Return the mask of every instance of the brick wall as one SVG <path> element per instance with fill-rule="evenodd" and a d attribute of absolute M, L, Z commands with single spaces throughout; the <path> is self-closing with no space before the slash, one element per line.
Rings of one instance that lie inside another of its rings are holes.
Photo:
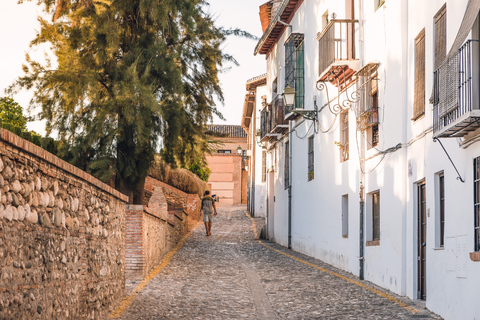
<path fill-rule="evenodd" d="M 97 319 L 105 317 L 125 293 L 124 234 L 126 197 L 107 185 L 31 143 L 5 130 L 0 129 L 0 319 Z"/>
<path fill-rule="evenodd" d="M 126 277 L 130 279 L 143 278 L 162 261 L 166 254 L 174 248 L 180 240 L 199 219 L 199 195 L 190 195 L 152 178 L 148 176 L 145 187 L 150 196 L 146 206 L 127 206 L 126 213 Z"/>

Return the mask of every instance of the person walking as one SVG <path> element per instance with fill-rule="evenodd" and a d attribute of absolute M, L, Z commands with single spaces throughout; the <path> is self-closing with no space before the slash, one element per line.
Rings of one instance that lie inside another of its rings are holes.
<path fill-rule="evenodd" d="M 203 212 L 203 216 L 206 230 L 206 234 L 207 236 L 211 235 L 212 218 L 217 215 L 217 212 L 214 199 L 210 196 L 210 191 L 205 191 L 205 192 L 201 202 L 201 209 Z"/>

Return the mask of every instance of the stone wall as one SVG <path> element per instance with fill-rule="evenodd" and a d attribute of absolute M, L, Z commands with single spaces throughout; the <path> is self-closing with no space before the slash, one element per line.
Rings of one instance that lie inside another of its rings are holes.
<path fill-rule="evenodd" d="M 96 319 L 104 317 L 125 294 L 124 238 L 124 213 L 127 197 L 91 176 L 56 157 L 35 145 L 5 130 L 0 129 L 0 319 Z"/>
<path fill-rule="evenodd" d="M 152 178 L 147 176 L 145 187 L 150 196 L 147 205 L 127 206 L 126 213 L 126 275 L 127 279 L 136 279 L 145 277 L 153 269 L 160 264 L 165 255 L 175 247 L 180 240 L 199 219 L 199 208 L 200 198 L 196 195 L 190 195 Z"/>

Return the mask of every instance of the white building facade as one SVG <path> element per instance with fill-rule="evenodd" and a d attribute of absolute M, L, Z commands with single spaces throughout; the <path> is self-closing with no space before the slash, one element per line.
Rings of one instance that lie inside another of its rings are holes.
<path fill-rule="evenodd" d="M 267 92 L 266 89 L 266 73 L 248 80 L 246 84 L 246 92 L 243 110 L 241 125 L 244 130 L 247 134 L 248 146 L 246 164 L 247 164 L 248 180 L 247 211 L 253 216 L 266 218 L 267 212 L 266 175 L 266 161 L 267 151 L 263 149 L 259 143 L 259 136 L 256 131 L 260 131 L 260 121 L 259 116 L 265 102 Z"/>
<path fill-rule="evenodd" d="M 254 52 L 266 55 L 267 67 L 266 87 L 267 105 L 261 110 L 259 144 L 266 152 L 267 236 L 280 244 L 324 261 L 401 295 L 425 301 L 428 308 L 446 319 L 474 319 L 480 317 L 480 305 L 476 300 L 480 293 L 480 120 L 480 45 L 479 0 L 430 1 L 350 0 L 273 0 L 260 7 L 260 15 L 264 20 L 264 33 Z M 295 91 L 294 103 L 286 105 L 280 102 L 288 86 Z"/>

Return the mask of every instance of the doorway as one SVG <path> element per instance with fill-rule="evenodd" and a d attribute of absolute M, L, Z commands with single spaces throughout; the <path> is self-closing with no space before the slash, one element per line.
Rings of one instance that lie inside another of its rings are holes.
<path fill-rule="evenodd" d="M 418 277 L 417 284 L 417 298 L 422 300 L 426 300 L 426 240 L 427 224 L 426 201 L 425 182 L 417 183 L 417 226 L 418 230 L 417 237 L 417 273 Z"/>

